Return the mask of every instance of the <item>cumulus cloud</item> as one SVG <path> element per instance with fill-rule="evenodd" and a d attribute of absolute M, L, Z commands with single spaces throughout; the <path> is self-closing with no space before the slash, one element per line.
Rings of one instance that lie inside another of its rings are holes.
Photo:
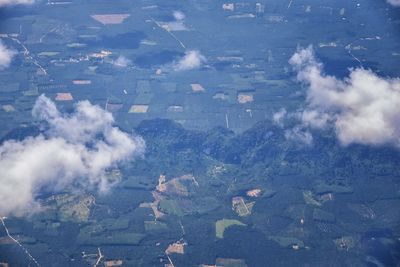
<path fill-rule="evenodd" d="M 400 5 L 400 0 L 387 0 L 388 3 L 396 7 L 399 7 Z"/>
<path fill-rule="evenodd" d="M 284 134 L 286 139 L 290 140 L 299 141 L 299 142 L 307 145 L 311 145 L 313 141 L 313 139 L 312 135 L 306 128 L 301 126 L 302 125 L 298 125 L 294 127 L 295 128 L 285 130 Z"/>
<path fill-rule="evenodd" d="M 0 0 L 0 7 L 5 6 L 12 5 L 29 4 L 33 4 L 34 2 L 34 0 Z"/>
<path fill-rule="evenodd" d="M 308 126 L 318 128 L 325 128 L 331 118 L 330 114 L 324 113 L 317 110 L 311 109 L 305 109 L 307 110 L 298 111 L 294 116 L 301 119 L 305 126 Z"/>
<path fill-rule="evenodd" d="M 113 60 L 113 64 L 118 67 L 124 68 L 132 64 L 131 60 L 130 60 L 123 56 L 119 56 L 114 62 Z"/>
<path fill-rule="evenodd" d="M 57 191 L 73 186 L 95 189 L 105 191 L 112 185 L 106 175 L 107 170 L 131 158 L 143 154 L 145 145 L 142 138 L 125 133 L 113 126 L 113 116 L 99 107 L 91 104 L 87 101 L 82 101 L 76 104 L 73 114 L 61 114 L 51 100 L 43 95 L 37 99 L 32 113 L 35 118 L 43 121 L 46 128 L 43 134 L 33 137 L 29 137 L 21 141 L 10 140 L 3 143 L 0 147 L 0 216 L 15 215 L 24 215 L 36 210 L 39 206 L 36 197 L 42 189 Z"/>
<path fill-rule="evenodd" d="M 173 14 L 173 18 L 174 16 L 175 20 L 180 21 L 184 20 L 186 18 L 185 14 L 181 11 L 174 11 Z"/>
<path fill-rule="evenodd" d="M 166 22 L 162 22 L 160 23 L 165 30 L 170 31 L 184 31 L 188 30 L 188 29 L 185 24 L 185 20 L 186 16 L 183 12 L 179 11 L 174 11 L 172 15 L 173 15 L 174 19 L 173 21 Z"/>
<path fill-rule="evenodd" d="M 16 54 L 16 51 L 13 50 L 6 47 L 0 39 L 0 70 L 7 68 L 11 63 L 13 58 Z"/>
<path fill-rule="evenodd" d="M 273 122 L 278 125 L 281 126 L 283 126 L 283 121 L 285 117 L 287 114 L 287 110 L 284 108 L 281 109 L 277 112 L 273 114 Z"/>
<path fill-rule="evenodd" d="M 378 145 L 390 143 L 400 147 L 400 118 L 399 114 L 400 100 L 400 79 L 381 77 L 369 70 L 361 68 L 351 69 L 348 78 L 340 79 L 323 73 L 323 64 L 316 59 L 312 46 L 305 49 L 300 49 L 290 58 L 290 63 L 297 72 L 297 80 L 307 85 L 307 104 L 305 109 L 299 112 L 301 119 L 306 126 L 322 128 L 332 125 L 335 129 L 339 140 L 345 145 L 352 143 Z"/>
<path fill-rule="evenodd" d="M 199 51 L 195 50 L 190 50 L 185 53 L 185 54 L 179 61 L 175 63 L 174 68 L 175 71 L 182 71 L 194 69 L 199 68 L 202 64 L 206 62 L 206 59 Z"/>

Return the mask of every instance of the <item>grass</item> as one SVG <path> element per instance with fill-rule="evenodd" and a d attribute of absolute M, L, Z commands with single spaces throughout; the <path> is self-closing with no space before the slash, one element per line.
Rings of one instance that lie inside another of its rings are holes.
<path fill-rule="evenodd" d="M 144 225 L 146 232 L 153 231 L 163 231 L 168 230 L 168 225 L 162 222 L 156 221 L 146 221 L 145 220 Z"/>
<path fill-rule="evenodd" d="M 235 225 L 242 226 L 246 226 L 246 224 L 234 219 L 221 219 L 223 220 L 218 220 L 216 223 L 216 237 L 218 238 L 222 238 L 224 237 L 224 233 L 227 228 L 232 226 Z"/>
<path fill-rule="evenodd" d="M 179 216 L 183 216 L 184 214 L 178 203 L 174 200 L 169 200 L 165 199 L 160 201 L 159 206 L 160 211 L 161 211 L 168 214 L 173 214 Z"/>

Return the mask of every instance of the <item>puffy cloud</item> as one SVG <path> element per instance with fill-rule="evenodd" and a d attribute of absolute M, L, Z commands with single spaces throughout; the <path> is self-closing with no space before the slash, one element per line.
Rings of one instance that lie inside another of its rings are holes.
<path fill-rule="evenodd" d="M 195 50 L 190 50 L 185 53 L 185 54 L 174 66 L 174 70 L 177 71 L 183 71 L 198 68 L 204 63 L 206 62 L 206 59 L 199 51 Z"/>
<path fill-rule="evenodd" d="M 34 0 L 0 0 L 0 7 L 9 5 L 13 5 L 28 4 L 33 4 L 34 2 Z"/>
<path fill-rule="evenodd" d="M 339 79 L 324 73 L 322 64 L 316 60 L 312 46 L 305 49 L 300 49 L 290 58 L 290 63 L 297 72 L 297 80 L 307 85 L 307 107 L 301 111 L 301 118 L 304 124 L 312 127 L 321 128 L 333 124 L 339 140 L 345 145 L 352 143 L 356 143 L 378 145 L 390 143 L 400 146 L 400 118 L 399 114 L 400 100 L 400 79 L 380 77 L 371 71 L 361 68 L 351 69 L 348 77 L 344 79 Z"/>
<path fill-rule="evenodd" d="M 330 115 L 311 109 L 305 109 L 307 110 L 300 111 L 296 113 L 296 117 L 300 118 L 305 125 L 305 126 L 309 126 L 317 128 L 324 128 L 328 123 L 330 119 Z"/>
<path fill-rule="evenodd" d="M 188 29 L 185 24 L 185 19 L 186 17 L 184 13 L 180 11 L 174 11 L 173 13 L 174 21 L 165 22 L 161 23 L 162 26 L 165 30 L 170 31 L 184 31 L 188 30 Z"/>
<path fill-rule="evenodd" d="M 124 68 L 132 64 L 131 60 L 130 60 L 123 56 L 119 56 L 114 62 L 113 60 L 113 64 L 118 67 Z"/>
<path fill-rule="evenodd" d="M 75 111 L 71 114 L 63 114 L 58 111 L 54 103 L 42 94 L 37 100 L 32 113 L 34 117 L 44 121 L 46 128 L 44 133 L 34 137 L 29 137 L 21 141 L 10 140 L 3 143 L 0 147 L 0 216 L 6 216 L 11 214 L 18 215 L 25 215 L 41 207 L 35 199 L 42 189 L 57 191 L 67 187 L 76 186 L 106 191 L 111 184 L 106 175 L 106 170 L 133 157 L 143 154 L 145 145 L 141 137 L 129 135 L 112 126 L 114 121 L 112 115 L 99 107 L 91 104 L 87 101 L 83 101 L 76 104 Z"/>
<path fill-rule="evenodd" d="M 272 118 L 274 123 L 280 126 L 283 126 L 283 121 L 285 117 L 287 114 L 287 110 L 283 108 L 281 109 L 277 112 L 273 114 L 273 118 Z"/>
<path fill-rule="evenodd" d="M 174 16 L 175 20 L 180 21 L 184 20 L 186 17 L 184 13 L 180 11 L 174 11 L 173 14 L 173 18 Z"/>
<path fill-rule="evenodd" d="M 396 7 L 399 7 L 400 5 L 400 0 L 387 0 L 388 3 Z"/>
<path fill-rule="evenodd" d="M 0 39 L 0 70 L 1 70 L 8 67 L 11 63 L 12 59 L 16 54 L 16 51 L 13 50 L 6 47 Z"/>
<path fill-rule="evenodd" d="M 285 130 L 284 134 L 286 139 L 290 140 L 299 141 L 304 144 L 309 145 L 311 145 L 313 141 L 313 139 L 312 135 L 308 130 L 303 127 L 299 125 L 298 125 L 294 127 L 295 128 Z"/>

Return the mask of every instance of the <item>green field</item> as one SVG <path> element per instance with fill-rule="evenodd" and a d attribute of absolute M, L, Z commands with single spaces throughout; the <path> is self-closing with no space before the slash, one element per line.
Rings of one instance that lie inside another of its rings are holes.
<path fill-rule="evenodd" d="M 219 238 L 223 238 L 225 230 L 230 227 L 235 225 L 242 226 L 246 226 L 246 224 L 234 219 L 221 219 L 223 220 L 219 220 L 215 223 L 216 231 L 216 237 Z"/>

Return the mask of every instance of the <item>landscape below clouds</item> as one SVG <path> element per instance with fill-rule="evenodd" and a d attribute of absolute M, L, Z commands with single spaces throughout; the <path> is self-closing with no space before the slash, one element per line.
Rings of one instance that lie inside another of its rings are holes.
<path fill-rule="evenodd" d="M 297 74 L 297 80 L 305 85 L 306 91 L 306 101 L 303 107 L 293 114 L 287 114 L 285 108 L 274 114 L 274 120 L 278 123 L 282 123 L 282 118 L 286 116 L 296 117 L 302 122 L 292 133 L 298 133 L 301 128 L 306 135 L 308 127 L 321 129 L 329 127 L 334 129 L 340 142 L 345 145 L 356 143 L 368 145 L 377 145 L 390 144 L 400 147 L 400 119 L 398 115 L 400 103 L 400 78 L 381 77 L 370 70 L 362 68 L 349 69 L 349 76 L 341 80 L 324 72 L 324 66 L 316 57 L 313 49 L 310 45 L 307 49 L 300 49 L 291 57 L 290 62 Z"/>
<path fill-rule="evenodd" d="M 128 134 L 113 126 L 114 120 L 112 115 L 99 107 L 91 104 L 87 101 L 78 102 L 75 106 L 75 111 L 71 114 L 62 114 L 51 100 L 42 94 L 37 100 L 32 113 L 35 118 L 43 122 L 44 132 L 35 137 L 28 137 L 20 141 L 10 140 L 3 143 L 0 147 L 0 167 L 2 171 L 0 175 L 0 216 L 17 215 L 23 215 L 41 209 L 35 198 L 42 188 L 56 192 L 71 186 L 77 186 L 81 189 L 97 189 L 102 192 L 107 191 L 112 184 L 107 179 L 105 172 L 108 168 L 115 167 L 120 163 L 127 161 L 144 153 L 145 145 L 141 137 Z"/>

